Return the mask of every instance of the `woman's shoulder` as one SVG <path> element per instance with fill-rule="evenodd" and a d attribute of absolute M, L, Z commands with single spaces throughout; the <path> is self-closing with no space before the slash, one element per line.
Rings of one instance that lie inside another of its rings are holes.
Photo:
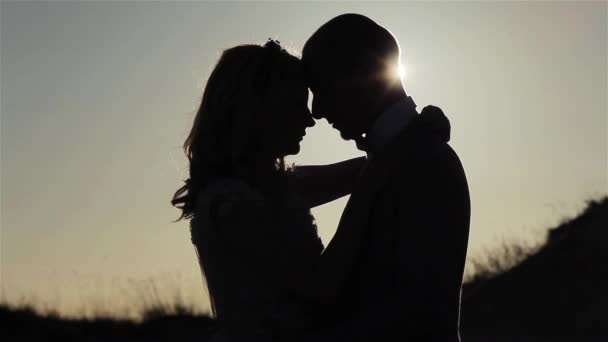
<path fill-rule="evenodd" d="M 245 182 L 241 180 L 232 178 L 222 178 L 214 181 L 198 194 L 195 210 L 195 215 L 207 213 L 219 219 L 231 216 L 244 211 L 260 210 L 265 204 L 265 198 L 261 192 Z"/>
<path fill-rule="evenodd" d="M 204 232 L 212 231 L 218 229 L 225 231 L 241 230 L 253 222 L 258 221 L 268 213 L 262 193 L 245 182 L 237 179 L 230 179 L 226 178 L 216 180 L 209 184 L 201 191 L 197 194 L 193 217 L 190 222 L 190 228 L 192 236 L 192 241 L 196 243 Z"/>
<path fill-rule="evenodd" d="M 206 197 L 219 197 L 227 199 L 235 200 L 258 201 L 263 201 L 263 196 L 261 192 L 244 181 L 236 178 L 221 178 L 213 181 L 207 185 L 207 187 L 198 195 Z"/>

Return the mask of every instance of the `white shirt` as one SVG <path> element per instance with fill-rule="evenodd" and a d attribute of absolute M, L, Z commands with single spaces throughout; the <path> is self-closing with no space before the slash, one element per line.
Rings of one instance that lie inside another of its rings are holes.
<path fill-rule="evenodd" d="M 368 134 L 366 134 L 365 140 L 368 148 L 368 152 L 374 153 L 376 152 L 385 146 L 401 132 L 418 114 L 416 110 L 416 105 L 410 96 L 409 96 L 395 103 L 381 114 L 380 115 L 373 124 Z"/>

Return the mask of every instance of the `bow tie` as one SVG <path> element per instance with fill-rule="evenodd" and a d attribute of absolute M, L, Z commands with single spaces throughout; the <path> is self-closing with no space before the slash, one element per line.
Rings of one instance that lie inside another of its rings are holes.
<path fill-rule="evenodd" d="M 449 142 L 451 134 L 451 125 L 449 120 L 440 108 L 435 106 L 429 105 L 424 108 L 419 116 L 419 124 L 433 134 L 437 136 L 444 142 Z"/>

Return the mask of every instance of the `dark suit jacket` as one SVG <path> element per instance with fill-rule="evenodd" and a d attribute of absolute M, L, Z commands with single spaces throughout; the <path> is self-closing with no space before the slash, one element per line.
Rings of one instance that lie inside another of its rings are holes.
<path fill-rule="evenodd" d="M 418 116 L 391 143 L 375 156 L 363 176 L 362 188 L 372 182 L 374 191 L 355 189 L 342 217 L 341 224 L 348 224 L 348 216 L 360 215 L 359 208 L 369 213 L 353 220 L 363 220 L 367 227 L 367 236 L 355 270 L 345 286 L 338 306 L 341 322 L 318 340 L 345 341 L 433 341 L 452 342 L 459 341 L 459 320 L 461 287 L 467 248 L 470 217 L 470 198 L 464 170 L 456 153 L 447 143 L 448 137 L 436 135 Z M 360 207 L 359 202 L 368 203 Z"/>

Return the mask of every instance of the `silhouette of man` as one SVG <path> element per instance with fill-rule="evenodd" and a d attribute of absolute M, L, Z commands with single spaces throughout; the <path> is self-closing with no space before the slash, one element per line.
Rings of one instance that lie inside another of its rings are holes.
<path fill-rule="evenodd" d="M 336 235 L 330 244 L 341 243 L 353 225 L 364 225 L 366 236 L 355 269 L 344 286 L 333 315 L 338 318 L 328 329 L 303 339 L 319 341 L 381 341 L 386 340 L 459 342 L 460 293 L 468 240 L 470 216 L 470 199 L 464 170 L 456 153 L 447 143 L 449 139 L 449 120 L 437 131 L 437 125 L 428 125 L 426 118 L 442 113 L 438 107 L 425 107 L 421 115 L 417 113 L 415 103 L 406 93 L 397 72 L 400 53 L 398 43 L 389 31 L 363 15 L 345 14 L 334 18 L 319 28 L 305 44 L 302 59 L 313 95 L 312 110 L 314 118 L 324 118 L 348 140 L 355 140 L 360 148 L 367 150 L 369 162 L 343 213 Z"/>

